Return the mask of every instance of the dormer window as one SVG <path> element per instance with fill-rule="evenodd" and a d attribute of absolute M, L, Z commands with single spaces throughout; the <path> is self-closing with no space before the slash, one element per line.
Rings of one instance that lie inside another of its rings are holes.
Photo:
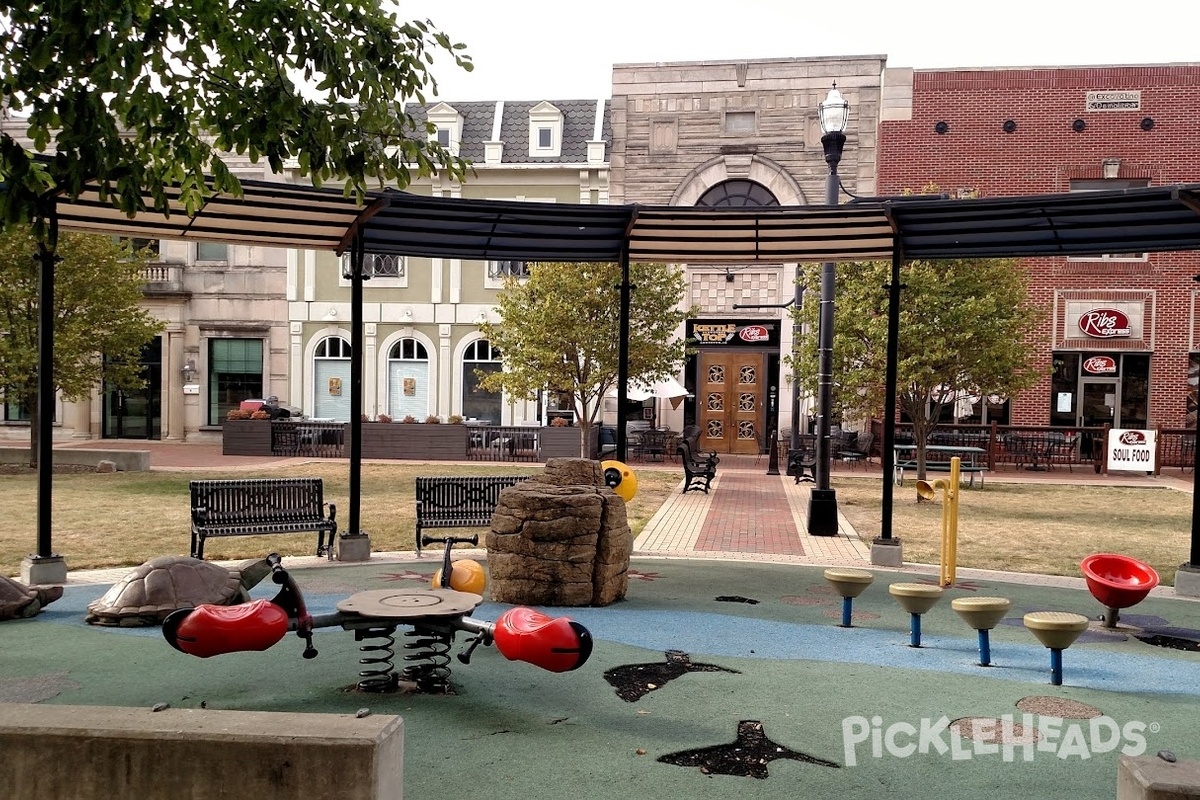
<path fill-rule="evenodd" d="M 451 155 L 458 156 L 461 142 L 463 125 L 463 118 L 460 113 L 447 103 L 438 103 L 429 109 L 427 116 L 428 122 L 435 128 L 429 133 L 430 139 L 449 151 Z"/>
<path fill-rule="evenodd" d="M 563 113 L 551 103 L 542 102 L 530 109 L 529 122 L 529 156 L 534 157 L 561 157 L 562 144 Z"/>

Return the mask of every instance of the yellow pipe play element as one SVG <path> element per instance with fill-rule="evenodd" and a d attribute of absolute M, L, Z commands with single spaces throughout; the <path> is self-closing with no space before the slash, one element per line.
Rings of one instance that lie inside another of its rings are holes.
<path fill-rule="evenodd" d="M 918 495 L 922 498 L 930 500 L 935 498 L 937 489 L 943 489 L 940 583 L 943 586 L 953 586 L 956 581 L 958 517 L 958 497 L 960 485 L 961 459 L 956 456 L 950 459 L 949 477 L 930 482 L 919 480 L 916 485 Z"/>

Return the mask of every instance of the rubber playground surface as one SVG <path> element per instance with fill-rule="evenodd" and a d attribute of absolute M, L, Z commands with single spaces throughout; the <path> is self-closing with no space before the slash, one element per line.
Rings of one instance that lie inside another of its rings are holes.
<path fill-rule="evenodd" d="M 33 619 L 0 623 L 0 701 L 150 707 L 163 701 L 174 707 L 353 714 L 362 709 L 404 717 L 406 798 L 842 797 L 1091 798 L 1115 795 L 1118 756 L 1171 750 L 1179 759 L 1199 759 L 1200 603 L 1152 596 L 1124 614 L 1117 633 L 1093 627 L 1063 654 L 1063 686 L 1050 685 L 1050 654 L 1021 624 L 1022 614 L 1037 610 L 1070 611 L 1096 619 L 1104 610 L 1087 591 L 985 581 L 959 583 L 922 619 L 922 648 L 909 647 L 909 619 L 887 592 L 888 583 L 920 581 L 914 574 L 874 570 L 875 582 L 854 603 L 854 628 L 840 628 L 841 604 L 818 567 L 760 563 L 634 558 L 626 600 L 605 608 L 540 609 L 584 623 L 595 641 L 591 659 L 577 671 L 554 675 L 481 646 L 467 665 L 451 661 L 454 695 L 370 694 L 357 691 L 358 642 L 340 627 L 317 630 L 315 660 L 301 659 L 302 641 L 290 635 L 267 651 L 197 659 L 171 649 L 157 629 L 98 628 L 83 624 L 85 608 L 107 585 L 69 585 L 64 596 Z M 314 614 L 333 612 L 336 601 L 366 589 L 426 587 L 437 562 L 415 562 L 297 568 L 292 572 Z M 1004 596 L 1014 607 L 991 635 L 992 667 L 979 667 L 976 634 L 951 610 L 950 600 L 962 596 Z M 485 602 L 471 616 L 492 621 L 507 607 Z M 254 589 L 255 597 L 272 597 L 269 581 Z M 397 666 L 403 657 L 401 630 L 397 632 Z M 452 652 L 466 647 L 461 634 Z"/>

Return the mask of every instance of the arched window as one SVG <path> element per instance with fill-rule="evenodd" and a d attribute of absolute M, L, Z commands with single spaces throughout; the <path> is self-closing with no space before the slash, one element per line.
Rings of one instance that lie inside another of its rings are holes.
<path fill-rule="evenodd" d="M 462 360 L 462 417 L 497 424 L 501 423 L 502 395 L 498 392 L 489 392 L 480 387 L 480 373 L 486 374 L 499 373 L 502 369 L 501 353 L 498 348 L 494 348 L 488 340 L 482 339 L 469 344 L 464 352 Z"/>
<path fill-rule="evenodd" d="M 396 422 L 410 415 L 421 422 L 430 414 L 429 398 L 430 394 L 430 365 L 426 347 L 417 339 L 405 338 L 396 342 L 389 351 L 387 367 L 388 383 L 388 413 Z"/>
<path fill-rule="evenodd" d="M 319 342 L 315 348 L 313 369 L 314 381 L 314 405 L 312 415 L 315 418 L 350 421 L 350 379 L 352 350 L 349 341 L 339 336 L 330 336 Z"/>
<path fill-rule="evenodd" d="M 732 179 L 717 184 L 709 188 L 696 202 L 696 206 L 715 208 L 780 206 L 778 199 L 763 185 L 753 181 L 738 179 Z"/>

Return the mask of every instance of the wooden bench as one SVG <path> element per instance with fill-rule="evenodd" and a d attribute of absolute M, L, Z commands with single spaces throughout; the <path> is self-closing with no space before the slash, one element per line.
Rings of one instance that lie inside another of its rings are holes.
<path fill-rule="evenodd" d="M 512 475 L 508 476 L 455 476 L 417 477 L 415 488 L 416 510 L 415 535 L 415 547 L 418 557 L 422 550 L 422 529 L 427 528 L 483 527 L 489 526 L 501 491 L 524 480 L 527 476 Z"/>
<path fill-rule="evenodd" d="M 979 474 L 980 488 L 984 486 L 984 477 L 987 467 L 983 465 L 960 464 L 960 475 L 969 476 L 969 486 L 973 488 L 975 484 L 975 475 Z M 905 460 L 894 463 L 894 484 L 903 485 L 905 469 L 917 469 L 918 465 L 916 460 Z M 930 472 L 949 472 L 951 467 L 950 462 L 940 461 L 926 461 L 926 470 Z"/>
<path fill-rule="evenodd" d="M 713 453 L 698 458 L 694 455 L 688 440 L 684 439 L 678 444 L 677 451 L 685 472 L 685 483 L 682 494 L 694 489 L 707 494 L 710 489 L 711 481 L 715 478 L 716 468 L 719 458 Z"/>
<path fill-rule="evenodd" d="M 317 554 L 332 558 L 334 538 L 337 530 L 336 507 L 329 503 L 326 517 L 323 497 L 323 481 L 319 478 L 272 478 L 268 479 L 196 480 L 190 481 L 191 513 L 191 556 L 202 560 L 205 540 L 210 537 L 242 536 L 307 532 L 315 531 L 318 535 Z"/>

